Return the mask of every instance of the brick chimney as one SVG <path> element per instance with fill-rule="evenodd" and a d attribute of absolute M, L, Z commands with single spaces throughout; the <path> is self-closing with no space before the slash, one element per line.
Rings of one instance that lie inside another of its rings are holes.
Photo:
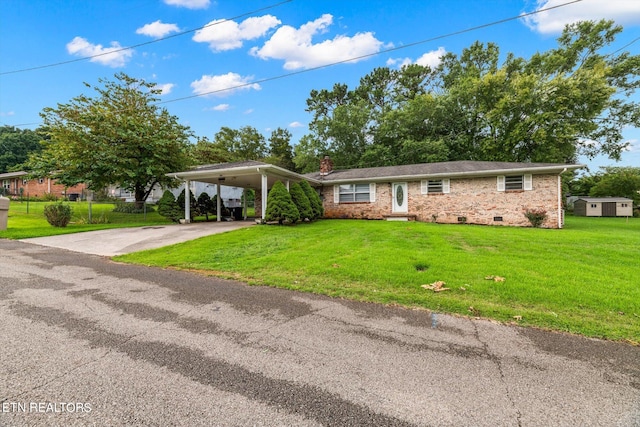
<path fill-rule="evenodd" d="M 326 175 L 330 174 L 333 170 L 333 162 L 329 156 L 324 156 L 320 163 L 320 175 Z"/>

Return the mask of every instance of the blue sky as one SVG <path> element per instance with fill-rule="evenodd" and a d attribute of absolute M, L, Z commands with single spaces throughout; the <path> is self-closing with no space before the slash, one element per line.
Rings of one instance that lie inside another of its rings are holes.
<path fill-rule="evenodd" d="M 0 6 L 0 124 L 34 128 L 40 123 L 39 111 L 66 102 L 81 94 L 94 95 L 83 83 L 97 84 L 99 78 L 112 79 L 117 72 L 154 82 L 163 88 L 162 105 L 200 136 L 212 137 L 223 126 L 237 128 L 248 125 L 256 128 L 267 138 L 278 126 L 292 131 L 294 144 L 308 132 L 309 114 L 305 112 L 306 100 L 313 89 L 331 88 L 335 83 L 345 83 L 354 88 L 362 76 L 381 66 L 399 67 L 405 63 L 415 62 L 435 65 L 443 52 L 458 53 L 477 40 L 497 43 L 504 55 L 508 52 L 527 58 L 534 53 L 552 48 L 564 24 L 581 19 L 613 18 L 626 28 L 610 50 L 614 51 L 630 43 L 626 50 L 638 54 L 640 48 L 640 21 L 640 0 L 585 0 L 536 15 L 450 36 L 443 36 L 571 1 L 567 0 L 291 0 L 254 0 L 250 1 L 224 0 L 1 0 Z M 640 166 L 640 129 L 625 129 L 625 137 L 632 145 L 619 164 L 605 158 L 579 160 L 595 171 L 602 165 Z M 318 69 L 314 67 L 369 55 L 375 55 Z M 137 45 L 131 49 L 87 59 L 82 58 Z M 225 91 L 221 89 L 245 84 L 242 88 Z"/>

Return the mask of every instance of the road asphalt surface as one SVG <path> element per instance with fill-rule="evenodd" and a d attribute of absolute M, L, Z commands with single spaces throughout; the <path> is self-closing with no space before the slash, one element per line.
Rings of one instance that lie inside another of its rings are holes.
<path fill-rule="evenodd" d="M 183 272 L 115 263 L 107 258 L 21 242 L 0 240 L 0 426 L 321 426 L 640 426 L 640 348 L 622 343 L 614 343 L 467 318 L 336 299 L 234 282 Z"/>

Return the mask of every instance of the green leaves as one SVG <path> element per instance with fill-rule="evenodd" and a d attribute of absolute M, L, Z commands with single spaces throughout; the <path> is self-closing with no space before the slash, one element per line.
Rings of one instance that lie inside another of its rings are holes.
<path fill-rule="evenodd" d="M 359 86 L 352 90 L 341 84 L 335 84 L 332 90 L 312 91 L 306 105 L 313 118 L 310 127 L 312 140 L 326 142 L 326 153 L 332 156 L 338 168 L 376 166 L 447 160 L 485 160 L 531 162 L 574 162 L 578 155 L 592 157 L 603 154 L 617 160 L 627 145 L 621 134 L 626 126 L 640 126 L 640 106 L 631 97 L 640 85 L 640 56 L 622 52 L 609 53 L 609 46 L 623 29 L 605 20 L 597 22 L 580 22 L 568 26 L 558 40 L 558 46 L 546 52 L 537 53 L 527 60 L 508 53 L 502 64 L 498 45 L 476 42 L 458 54 L 446 53 L 437 69 L 413 65 L 397 70 L 378 68 L 361 79 Z"/>
<path fill-rule="evenodd" d="M 112 184 L 134 192 L 137 203 L 145 200 L 155 183 L 169 185 L 173 181 L 165 174 L 186 169 L 190 163 L 188 138 L 192 134 L 187 127 L 179 124 L 177 118 L 157 106 L 155 84 L 130 77 L 123 73 L 117 73 L 115 81 L 100 79 L 101 87 L 95 87 L 85 84 L 99 94 L 93 98 L 81 95 L 64 104 L 58 104 L 57 108 L 46 108 L 40 113 L 51 137 L 41 155 L 31 159 L 30 166 L 42 174 L 48 174 L 68 185 L 84 181 L 91 189 L 98 190 Z"/>

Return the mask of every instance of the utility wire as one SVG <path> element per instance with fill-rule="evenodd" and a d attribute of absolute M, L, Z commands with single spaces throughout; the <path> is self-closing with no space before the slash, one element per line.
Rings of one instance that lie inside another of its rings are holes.
<path fill-rule="evenodd" d="M 359 60 L 375 56 L 382 54 L 396 51 L 450 37 L 490 27 L 555 9 L 584 1 L 582 0 L 574 0 L 558 5 L 549 7 L 488 23 L 430 38 L 414 42 L 401 46 L 390 48 L 372 53 L 354 57 L 298 71 L 262 79 L 248 83 L 241 84 L 221 89 L 159 102 L 156 104 L 165 104 L 204 96 L 227 91 L 276 80 L 301 74 L 345 63 Z"/>
<path fill-rule="evenodd" d="M 286 0 L 229 18 L 207 24 L 203 26 L 187 30 L 149 41 L 125 47 L 124 47 L 93 55 L 75 59 L 44 65 L 3 72 L 0 72 L 0 75 L 14 74 L 54 67 L 82 61 L 88 60 L 102 56 L 108 55 L 148 45 L 173 38 L 179 37 L 188 34 L 193 33 L 199 30 L 241 18 L 274 8 L 293 1 L 294 0 Z"/>

